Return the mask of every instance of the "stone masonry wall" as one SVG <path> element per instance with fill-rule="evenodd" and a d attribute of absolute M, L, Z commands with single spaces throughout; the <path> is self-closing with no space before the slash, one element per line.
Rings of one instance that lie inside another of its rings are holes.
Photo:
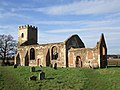
<path fill-rule="evenodd" d="M 25 66 L 26 58 L 25 58 L 27 54 L 28 60 L 26 61 L 30 64 L 27 65 L 32 66 L 37 66 L 41 65 L 43 66 L 47 66 L 46 63 L 47 65 L 47 61 L 45 61 L 49 59 L 49 66 L 51 63 L 54 67 L 55 62 L 56 64 L 57 62 L 57 66 L 61 67 L 65 67 L 66 64 L 65 63 L 64 56 L 65 58 L 64 51 L 65 51 L 64 48 L 65 50 L 64 45 L 63 43 L 54 43 L 52 44 L 46 44 L 40 45 L 36 45 L 22 46 L 18 48 L 18 50 L 17 54 L 19 54 L 20 58 L 20 65 Z M 52 60 L 52 50 L 53 47 L 57 47 L 58 56 L 57 60 L 53 60 L 55 59 Z M 30 49 L 33 48 L 34 48 L 35 52 L 35 58 L 34 60 L 30 60 Z"/>
<path fill-rule="evenodd" d="M 68 58 L 69 63 L 69 67 L 78 67 L 76 66 L 81 67 L 96 68 L 99 66 L 98 63 L 98 52 L 96 48 L 79 48 L 77 49 L 71 48 L 69 51 L 68 55 L 69 59 Z M 78 58 L 79 56 L 79 60 Z"/>

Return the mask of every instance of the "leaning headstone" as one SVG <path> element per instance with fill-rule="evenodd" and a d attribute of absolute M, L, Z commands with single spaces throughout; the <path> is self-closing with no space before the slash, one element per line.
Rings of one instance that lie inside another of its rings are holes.
<path fill-rule="evenodd" d="M 57 69 L 57 63 L 54 64 L 54 69 Z"/>
<path fill-rule="evenodd" d="M 42 68 L 42 65 L 39 66 Z"/>
<path fill-rule="evenodd" d="M 45 74 L 42 70 L 42 72 L 40 72 L 39 77 L 40 80 L 44 80 L 45 78 Z"/>
<path fill-rule="evenodd" d="M 17 68 L 17 64 L 16 65 L 15 63 L 14 68 Z"/>
<path fill-rule="evenodd" d="M 32 80 L 36 81 L 37 77 L 36 76 L 32 76 L 28 79 L 31 80 Z"/>
<path fill-rule="evenodd" d="M 35 67 L 31 67 L 31 72 L 35 72 Z"/>

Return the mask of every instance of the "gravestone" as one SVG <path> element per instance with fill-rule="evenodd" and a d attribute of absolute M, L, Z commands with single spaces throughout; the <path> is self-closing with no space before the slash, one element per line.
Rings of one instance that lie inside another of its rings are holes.
<path fill-rule="evenodd" d="M 57 63 L 54 64 L 54 68 L 56 71 L 57 67 Z"/>
<path fill-rule="evenodd" d="M 35 67 L 31 67 L 31 72 L 35 72 Z"/>
<path fill-rule="evenodd" d="M 39 66 L 42 68 L 42 65 Z"/>
<path fill-rule="evenodd" d="M 40 72 L 39 77 L 40 80 L 44 80 L 45 78 L 45 74 L 42 70 L 42 72 Z"/>
<path fill-rule="evenodd" d="M 36 78 L 36 76 L 32 76 L 28 79 L 36 81 L 37 76 Z"/>
<path fill-rule="evenodd" d="M 17 64 L 16 65 L 15 63 L 14 68 L 17 68 Z"/>

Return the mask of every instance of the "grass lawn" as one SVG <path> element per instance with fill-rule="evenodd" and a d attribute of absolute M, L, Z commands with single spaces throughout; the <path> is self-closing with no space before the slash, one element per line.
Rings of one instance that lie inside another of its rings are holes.
<path fill-rule="evenodd" d="M 36 72 L 30 72 L 30 67 L 19 67 L 14 69 L 12 66 L 1 66 L 0 69 L 0 90 L 120 90 L 120 68 L 113 68 L 101 69 L 97 69 L 73 68 L 59 68 L 56 70 L 55 70 L 52 68 L 47 67 L 39 68 L 41 67 L 36 67 Z M 38 70 L 41 70 L 45 72 L 46 79 L 44 80 L 38 80 L 38 78 L 37 77 L 37 81 L 30 81 L 29 78 L 30 76 L 34 75 L 38 77 L 39 77 L 39 73 Z"/>

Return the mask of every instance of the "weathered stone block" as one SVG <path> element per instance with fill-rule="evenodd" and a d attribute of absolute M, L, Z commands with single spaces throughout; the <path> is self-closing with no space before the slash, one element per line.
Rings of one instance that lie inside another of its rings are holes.
<path fill-rule="evenodd" d="M 39 80 L 44 80 L 45 78 L 45 73 L 43 71 L 39 73 Z"/>
<path fill-rule="evenodd" d="M 30 70 L 31 72 L 35 72 L 35 67 L 31 67 Z"/>

